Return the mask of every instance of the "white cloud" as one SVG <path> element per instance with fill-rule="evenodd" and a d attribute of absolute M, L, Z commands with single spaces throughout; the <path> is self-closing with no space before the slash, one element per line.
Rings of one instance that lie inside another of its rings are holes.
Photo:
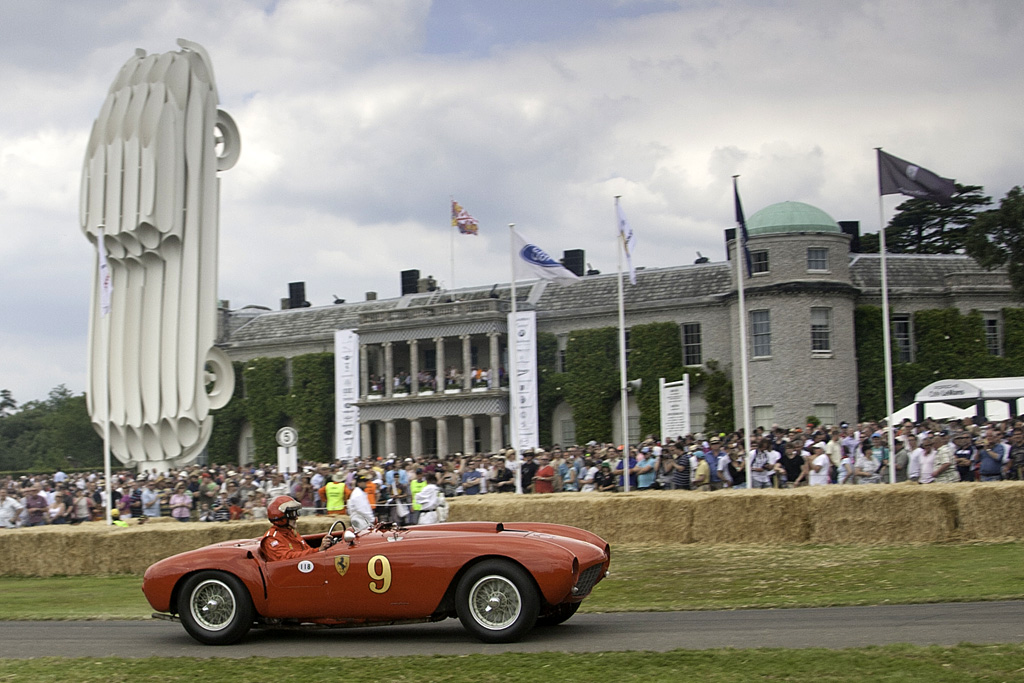
<path fill-rule="evenodd" d="M 0 354 L 23 370 L 0 374 L 0 384 L 22 401 L 42 397 L 57 383 L 84 388 L 85 312 L 93 254 L 77 227 L 78 176 L 89 127 L 118 68 L 138 46 L 155 53 L 176 49 L 174 38 L 185 37 L 206 46 L 214 63 L 222 107 L 234 116 L 242 133 L 242 156 L 236 168 L 222 174 L 220 298 L 275 307 L 290 281 L 304 280 L 312 303 L 360 299 L 367 290 L 397 296 L 400 270 L 411 268 L 452 281 L 448 200 L 452 194 L 481 221 L 481 236 L 455 238 L 456 285 L 485 285 L 506 277 L 507 223 L 512 222 L 551 253 L 582 247 L 596 269 L 615 269 L 613 196 L 618 194 L 640 240 L 639 265 L 662 266 L 724 256 L 722 229 L 732 226 L 731 176 L 738 173 L 747 215 L 779 200 L 815 203 L 838 220 L 861 220 L 863 230 L 878 229 L 873 147 L 879 146 L 965 183 L 980 184 L 997 199 L 1020 180 L 1017 154 L 1024 132 L 1019 112 L 1022 14 L 1013 2 L 944 0 L 833 2 L 591 2 L 573 14 L 547 2 L 499 3 L 402 1 L 84 1 L 70 4 L 50 2 L 5 4 L 0 13 L 0 88 L 9 93 L 0 122 L 0 286 L 23 294 L 0 303 Z"/>

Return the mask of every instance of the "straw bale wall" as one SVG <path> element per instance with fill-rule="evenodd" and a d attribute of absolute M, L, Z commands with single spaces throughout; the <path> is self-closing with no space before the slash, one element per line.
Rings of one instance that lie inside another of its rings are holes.
<path fill-rule="evenodd" d="M 623 494 L 572 493 L 522 496 L 507 494 L 451 499 L 451 521 L 536 521 L 560 523 L 591 530 L 612 543 L 787 544 L 886 544 L 1024 540 L 1024 481 L 980 484 L 836 486 L 782 490 L 699 492 L 651 492 Z M 180 552 L 223 541 L 257 537 L 267 529 L 267 522 L 179 523 L 163 518 L 126 528 L 108 527 L 102 523 L 0 531 L 0 576 L 27 576 L 141 573 L 153 562 Z M 302 517 L 298 524 L 301 533 L 325 532 L 336 517 Z"/>

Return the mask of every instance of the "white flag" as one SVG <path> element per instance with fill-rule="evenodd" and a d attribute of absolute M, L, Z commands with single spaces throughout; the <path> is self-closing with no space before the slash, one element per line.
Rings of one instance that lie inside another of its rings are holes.
<path fill-rule="evenodd" d="M 627 222 L 619 203 L 619 198 L 616 196 L 615 203 L 618 221 L 618 227 L 627 261 L 630 283 L 636 285 L 636 272 L 631 258 L 635 248 L 635 236 L 632 229 Z"/>
<path fill-rule="evenodd" d="M 576 281 L 580 278 L 574 273 L 563 266 L 536 245 L 527 243 L 518 232 L 512 229 L 513 248 L 515 252 L 513 261 L 515 265 L 513 275 L 516 279 L 525 278 L 538 278 L 564 282 Z"/>
<path fill-rule="evenodd" d="M 109 315 L 111 309 L 111 296 L 113 288 L 111 272 L 108 264 L 104 239 L 104 228 L 100 226 L 99 231 L 97 244 L 99 257 L 100 302 L 101 311 L 103 316 Z"/>

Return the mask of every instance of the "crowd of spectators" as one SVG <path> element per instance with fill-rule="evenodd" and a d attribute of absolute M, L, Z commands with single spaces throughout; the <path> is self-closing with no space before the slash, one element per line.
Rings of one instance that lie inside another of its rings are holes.
<path fill-rule="evenodd" d="M 474 366 L 468 371 L 470 387 L 474 389 L 489 388 L 494 386 L 495 378 L 499 386 L 507 386 L 507 377 L 504 367 L 499 367 L 496 375 L 494 370 Z M 398 395 L 411 393 L 413 376 L 404 370 L 399 370 L 390 380 L 392 393 Z M 443 374 L 444 390 L 461 390 L 464 385 L 464 373 L 455 366 L 449 366 Z M 431 371 L 421 370 L 416 375 L 419 393 L 437 391 L 438 375 Z M 379 396 L 384 394 L 388 379 L 382 375 L 371 374 L 368 378 L 369 396 Z"/>
<path fill-rule="evenodd" d="M 367 460 L 354 463 L 303 463 L 296 473 L 278 472 L 274 465 L 191 466 L 167 472 L 119 470 L 112 475 L 111 509 L 124 521 L 160 517 L 199 522 L 266 519 L 267 504 L 279 495 L 290 495 L 301 503 L 304 514 L 341 514 L 358 478 L 367 480 L 366 495 L 377 519 L 407 524 L 444 519 L 448 497 L 502 493 L 613 492 L 624 489 L 627 475 L 630 490 L 698 490 L 880 484 L 892 481 L 918 483 L 1024 479 L 1024 422 L 1016 419 L 978 424 L 967 418 L 947 423 L 905 421 L 894 430 L 895 451 L 891 454 L 884 425 L 872 422 L 832 427 L 759 428 L 751 434 L 751 449 L 744 460 L 743 434 L 694 434 L 661 441 L 652 436 L 627 449 L 593 441 L 586 444 L 525 451 L 520 463 L 511 447 L 500 452 Z M 105 520 L 105 489 L 102 472 L 57 473 L 0 478 L 0 529 Z M 752 474 L 747 482 L 747 460 Z"/>

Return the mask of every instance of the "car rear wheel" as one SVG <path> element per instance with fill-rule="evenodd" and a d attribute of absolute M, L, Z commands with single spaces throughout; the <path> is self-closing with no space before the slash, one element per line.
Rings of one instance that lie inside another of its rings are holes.
<path fill-rule="evenodd" d="M 487 560 L 471 567 L 461 579 L 456 591 L 456 611 L 464 627 L 481 641 L 491 643 L 504 643 L 516 641 L 532 628 L 536 621 L 539 609 L 539 600 L 533 580 L 525 570 L 511 562 L 500 560 Z"/>
<path fill-rule="evenodd" d="M 184 628 L 195 640 L 208 645 L 226 645 L 236 642 L 248 632 L 254 621 L 255 611 L 248 591 L 239 579 L 233 575 L 217 571 L 202 571 L 188 578 L 180 591 L 178 601 L 178 612 Z"/>
<path fill-rule="evenodd" d="M 551 612 L 538 618 L 537 624 L 541 626 L 554 626 L 563 623 L 573 616 L 579 608 L 582 602 L 576 602 L 574 603 L 563 603 L 554 607 Z"/>

